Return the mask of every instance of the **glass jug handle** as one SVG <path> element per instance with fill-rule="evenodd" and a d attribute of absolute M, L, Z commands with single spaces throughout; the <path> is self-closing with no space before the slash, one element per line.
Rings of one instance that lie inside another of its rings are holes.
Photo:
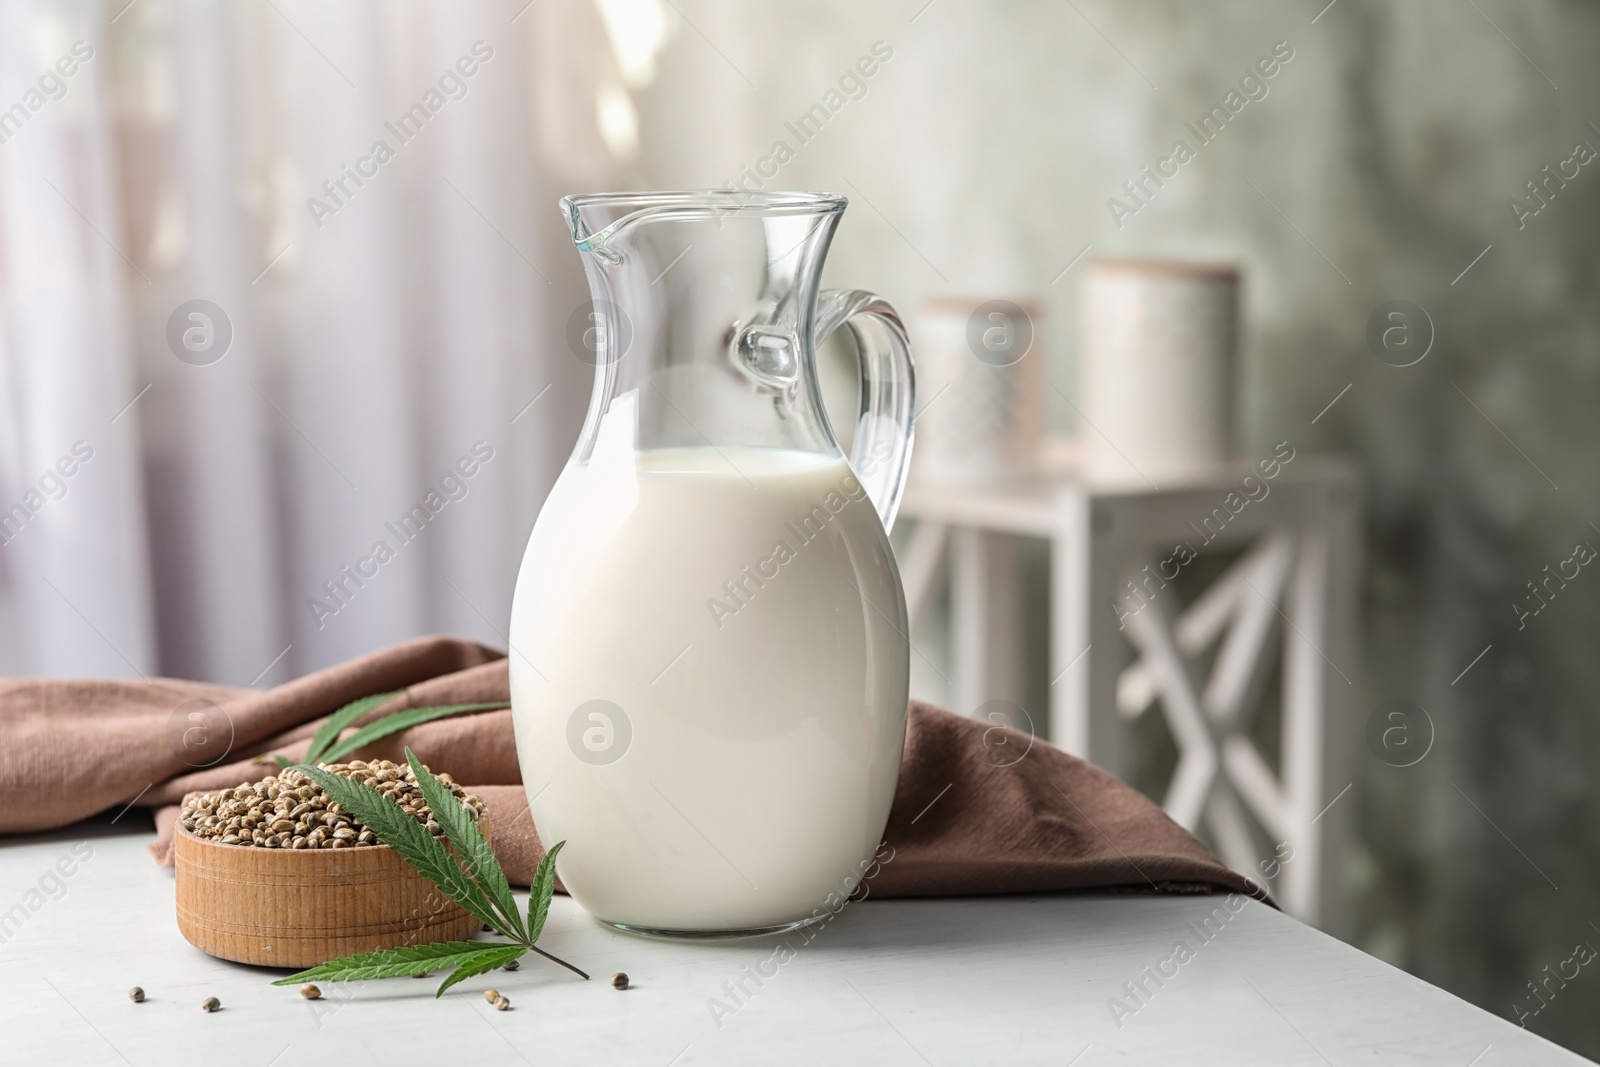
<path fill-rule="evenodd" d="M 878 295 L 862 290 L 825 290 L 818 295 L 815 320 L 815 343 L 819 345 L 841 325 L 849 328 L 858 346 L 861 402 L 850 463 L 878 512 L 886 530 L 891 528 L 901 499 L 910 458 L 914 427 L 914 371 L 907 333 L 896 310 Z"/>

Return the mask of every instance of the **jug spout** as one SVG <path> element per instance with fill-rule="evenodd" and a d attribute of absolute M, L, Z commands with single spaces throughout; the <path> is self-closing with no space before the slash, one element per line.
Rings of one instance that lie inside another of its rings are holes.
<path fill-rule="evenodd" d="M 744 194 L 732 192 L 652 192 L 564 197 L 560 205 L 582 259 L 591 291 L 598 406 L 609 408 L 612 398 L 633 395 L 634 438 L 629 450 L 654 447 L 755 446 L 818 452 L 837 451 L 810 369 L 819 270 L 845 199 L 831 194 Z"/>
<path fill-rule="evenodd" d="M 805 336 L 825 250 L 846 200 L 834 194 L 773 193 L 749 194 L 732 191 L 597 194 L 564 198 L 560 203 L 576 248 L 582 253 L 595 301 L 610 303 L 627 315 L 632 334 L 672 319 L 673 334 L 650 339 L 681 350 L 685 344 L 716 349 L 729 345 L 720 331 L 762 327 L 765 338 L 745 343 L 743 355 L 772 351 L 775 336 Z M 789 371 L 798 372 L 798 351 L 792 351 Z M 759 371 L 762 362 L 745 359 L 746 370 Z"/>
<path fill-rule="evenodd" d="M 615 246 L 629 229 L 653 220 L 709 221 L 720 226 L 724 219 L 737 216 L 768 218 L 801 215 L 839 214 L 847 204 L 846 197 L 828 193 L 752 193 L 736 190 L 709 190 L 701 191 L 591 194 L 563 197 L 559 203 L 577 249 L 610 260 L 620 254 Z"/>
<path fill-rule="evenodd" d="M 563 197 L 560 206 L 582 260 L 591 292 L 581 356 L 597 367 L 595 390 L 575 460 L 586 463 L 603 444 L 602 455 L 626 455 L 662 448 L 771 449 L 843 456 L 824 407 L 815 366 L 815 343 L 846 320 L 863 353 L 863 413 L 855 432 L 855 452 L 872 443 L 871 472 L 858 469 L 886 526 L 891 520 L 904 471 L 911 428 L 909 353 L 897 317 L 880 302 L 844 301 L 818 293 L 824 257 L 848 200 L 838 194 L 725 190 L 594 194 Z M 882 388 L 891 377 L 898 388 Z"/>

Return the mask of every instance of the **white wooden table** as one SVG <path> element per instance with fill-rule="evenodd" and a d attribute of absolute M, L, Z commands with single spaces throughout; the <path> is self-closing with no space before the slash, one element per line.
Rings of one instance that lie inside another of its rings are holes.
<path fill-rule="evenodd" d="M 28 900 L 43 875 L 85 839 L 93 851 L 48 899 L 0 935 L 0 1064 L 131 1064 L 135 1067 L 444 1064 L 1043 1064 L 1091 1067 L 1107 1064 L 1390 1064 L 1492 1067 L 1588 1062 L 1264 906 L 1250 902 L 1206 944 L 1192 930 L 1223 898 L 1072 895 L 851 903 L 819 935 L 782 966 L 717 1025 L 708 1001 L 733 1005 L 726 988 L 773 955 L 775 940 L 686 945 L 635 939 L 598 926 L 567 898 L 557 897 L 542 944 L 597 976 L 589 983 L 534 958 L 517 971 L 469 980 L 435 1001 L 436 980 L 391 979 L 348 990 L 327 982 L 322 1003 L 269 984 L 276 973 L 210 959 L 184 942 L 174 925 L 172 871 L 154 867 L 132 815 L 120 827 L 91 823 L 63 833 L 0 841 L 0 910 Z M 1183 939 L 1199 948 L 1118 1027 L 1107 1003 Z M 513 1010 L 496 1013 L 480 997 L 491 983 L 512 999 Z M 617 969 L 630 973 L 636 988 L 617 993 L 603 979 Z M 208 996 L 219 997 L 224 1010 L 206 1015 L 198 1006 Z M 137 983 L 149 999 L 133 1005 L 125 992 Z"/>
<path fill-rule="evenodd" d="M 1127 722 L 1159 704 L 1181 758 L 1160 802 L 1173 820 L 1194 831 L 1204 826 L 1222 857 L 1235 869 L 1255 875 L 1274 854 L 1296 856 L 1273 891 L 1289 913 L 1329 930 L 1348 929 L 1340 898 L 1351 807 L 1330 804 L 1355 780 L 1350 770 L 1358 684 L 1359 478 L 1347 459 L 1299 455 L 1273 467 L 1270 479 L 1248 461 L 1225 463 L 1164 484 L 1092 482 L 1069 474 L 993 484 L 912 482 L 902 504 L 902 515 L 920 522 L 899 562 L 913 626 L 950 559 L 953 707 L 968 715 L 1019 701 L 1022 639 L 1015 537 L 1046 538 L 1052 551 L 1049 713 L 1011 724 L 1042 733 L 1058 746 L 1125 777 Z M 1168 585 L 1188 565 L 1176 546 L 1193 554 L 1243 552 L 1191 605 L 1181 609 Z M 1275 662 L 1281 665 L 1278 773 L 1250 736 Z M 1200 666 L 1215 648 L 1208 675 Z"/>

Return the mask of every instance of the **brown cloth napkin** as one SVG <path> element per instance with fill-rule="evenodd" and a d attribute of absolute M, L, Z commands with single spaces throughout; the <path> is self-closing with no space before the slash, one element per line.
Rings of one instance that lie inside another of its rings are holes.
<path fill-rule="evenodd" d="M 509 690 L 505 656 L 473 641 L 430 636 L 385 649 L 265 691 L 165 679 L 135 682 L 0 680 L 0 834 L 41 831 L 132 804 L 158 808 L 156 858 L 168 864 L 177 806 L 185 795 L 258 780 L 273 769 L 250 761 L 272 751 L 297 760 L 328 713 L 361 696 L 392 690 L 404 691 L 368 715 L 369 719 L 411 706 L 508 700 Z M 885 837 L 895 854 L 872 881 L 872 896 L 950 896 L 1093 889 L 1199 892 L 1232 890 L 1267 900 L 1263 890 L 1229 868 L 1144 796 L 1100 769 L 1035 739 L 923 703 L 911 702 L 902 769 Z M 513 883 L 527 885 L 542 853 L 521 785 L 509 709 L 451 717 L 414 727 L 363 750 L 361 757 L 399 760 L 408 745 L 429 768 L 446 772 L 488 802 L 496 854 Z M 182 740 L 184 730 L 197 728 L 225 755 L 212 766 L 196 770 Z"/>

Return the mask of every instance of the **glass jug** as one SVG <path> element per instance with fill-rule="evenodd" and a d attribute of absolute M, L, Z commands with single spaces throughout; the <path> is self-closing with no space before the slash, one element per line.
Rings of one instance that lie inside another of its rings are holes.
<path fill-rule="evenodd" d="M 779 931 L 833 912 L 868 873 L 887 820 L 902 757 L 910 654 L 904 594 L 886 533 L 901 494 L 912 439 L 913 371 L 905 333 L 895 310 L 870 292 L 817 290 L 824 257 L 847 200 L 834 194 L 715 192 L 595 193 L 561 200 L 594 300 L 573 319 L 573 346 L 596 370 L 589 411 L 574 452 L 543 506 L 526 548 L 512 608 L 509 667 L 518 756 L 540 840 L 565 843 L 557 868 L 566 890 L 594 917 L 621 930 L 666 936 L 717 936 Z M 860 354 L 860 411 L 847 463 L 822 406 L 814 348 L 840 325 L 851 329 Z"/>

